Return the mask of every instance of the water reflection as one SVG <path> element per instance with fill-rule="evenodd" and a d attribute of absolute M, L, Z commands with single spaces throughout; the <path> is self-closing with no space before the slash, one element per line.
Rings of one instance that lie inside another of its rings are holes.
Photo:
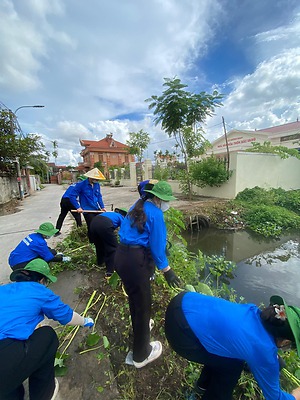
<path fill-rule="evenodd" d="M 270 239 L 265 239 L 260 236 L 244 231 L 237 232 L 216 230 L 212 228 L 195 233 L 187 233 L 185 237 L 188 243 L 189 250 L 197 253 L 199 248 L 205 255 L 222 255 L 228 260 L 236 262 L 237 266 L 234 279 L 230 283 L 230 287 L 234 288 L 239 296 L 244 297 L 247 302 L 253 302 L 257 304 L 263 303 L 267 304 L 271 295 L 278 294 L 284 297 L 287 302 L 294 303 L 300 306 L 300 261 L 299 236 L 294 233 L 282 237 L 278 240 Z"/>

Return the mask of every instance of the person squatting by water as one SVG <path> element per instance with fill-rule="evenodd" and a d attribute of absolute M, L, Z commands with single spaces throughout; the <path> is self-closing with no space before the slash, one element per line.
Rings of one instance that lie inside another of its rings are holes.
<path fill-rule="evenodd" d="M 39 326 L 45 316 L 58 322 L 63 325 L 77 325 L 91 328 L 95 324 L 92 318 L 84 318 L 61 301 L 59 297 L 47 287 L 48 283 L 54 282 L 58 279 L 51 274 L 48 263 L 41 259 L 34 259 L 23 268 L 12 272 L 9 279 L 14 282 L 0 286 L 0 400 L 24 400 L 24 388 L 23 383 L 28 377 L 29 383 L 29 400 L 53 400 L 56 396 L 58 389 L 58 382 L 54 376 L 54 364 L 56 352 L 59 345 L 57 335 L 51 326 Z"/>
<path fill-rule="evenodd" d="M 165 334 L 172 349 L 180 356 L 190 361 L 204 365 L 199 378 L 195 385 L 195 392 L 202 396 L 202 400 L 231 400 L 233 391 L 246 364 L 260 387 L 266 400 L 300 400 L 300 387 L 293 390 L 291 395 L 282 391 L 280 387 L 280 366 L 277 351 L 287 340 L 296 344 L 298 355 L 300 354 L 300 308 L 288 306 L 280 296 L 271 296 L 270 305 L 262 310 L 253 304 L 243 304 L 233 303 L 226 300 L 193 292 L 182 292 L 171 300 L 167 309 L 165 319 Z"/>
<path fill-rule="evenodd" d="M 93 219 L 90 226 L 90 233 L 92 241 L 96 247 L 97 265 L 101 266 L 104 261 L 106 268 L 106 277 L 110 277 L 114 271 L 114 260 L 115 254 L 118 244 L 116 233 L 116 229 L 120 227 L 127 213 L 127 210 L 123 208 L 115 208 L 115 212 L 110 211 L 101 213 L 94 218 Z"/>
<path fill-rule="evenodd" d="M 61 253 L 57 253 L 55 249 L 49 248 L 45 239 L 49 238 L 59 231 L 54 228 L 53 224 L 49 222 L 45 222 L 39 226 L 35 233 L 30 234 L 24 238 L 10 254 L 9 257 L 8 262 L 10 266 L 13 270 L 25 267 L 30 261 L 36 258 L 40 258 L 48 262 L 67 262 L 71 260 L 71 257 L 65 256 Z"/>
<path fill-rule="evenodd" d="M 179 279 L 169 265 L 165 250 L 167 234 L 163 214 L 169 207 L 169 201 L 175 200 L 170 186 L 167 182 L 161 181 L 153 186 L 152 190 L 148 191 L 154 196 L 150 199 L 140 198 L 130 210 L 123 222 L 119 231 L 120 242 L 116 251 L 115 258 L 115 269 L 123 282 L 125 290 L 128 296 L 133 333 L 132 363 L 136 368 L 140 368 L 157 359 L 161 355 L 162 349 L 162 344 L 158 341 L 150 342 L 151 291 L 150 282 L 150 278 L 153 273 L 151 259 L 148 252 L 149 249 L 156 265 L 160 271 L 164 273 L 165 278 L 170 286 L 176 286 L 180 284 Z M 127 358 L 131 355 L 129 351 Z"/>

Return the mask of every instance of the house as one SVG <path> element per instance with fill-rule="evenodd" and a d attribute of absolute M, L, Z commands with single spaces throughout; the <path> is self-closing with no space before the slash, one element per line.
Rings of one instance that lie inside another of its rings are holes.
<path fill-rule="evenodd" d="M 267 141 L 271 143 L 274 146 L 282 146 L 297 149 L 300 151 L 300 123 L 298 120 L 294 122 L 268 128 L 257 130 L 232 130 L 217 139 L 212 144 L 212 148 L 207 153 L 207 155 L 213 154 L 218 157 L 226 159 L 227 152 L 231 153 L 239 151 L 244 151 L 252 147 L 252 143 L 255 142 L 263 143 Z"/>
<path fill-rule="evenodd" d="M 104 168 L 104 174 L 108 177 L 108 171 L 111 166 L 123 166 L 127 165 L 131 162 L 135 161 L 134 155 L 129 155 L 129 146 L 113 139 L 113 134 L 111 133 L 106 135 L 106 137 L 98 141 L 86 140 L 80 140 L 80 144 L 84 147 L 80 154 L 83 158 L 83 162 L 79 163 L 79 167 L 82 172 L 85 172 L 93 168 L 95 163 L 100 162 Z"/>

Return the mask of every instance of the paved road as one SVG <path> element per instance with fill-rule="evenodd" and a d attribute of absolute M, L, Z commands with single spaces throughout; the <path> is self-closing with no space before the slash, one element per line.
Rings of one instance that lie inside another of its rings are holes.
<path fill-rule="evenodd" d="M 54 226 L 60 211 L 60 200 L 67 186 L 53 185 L 45 185 L 45 188 L 24 199 L 20 204 L 16 213 L 4 216 L 0 216 L 0 249 L 1 253 L 0 264 L 0 284 L 8 283 L 11 270 L 7 261 L 10 253 L 25 236 L 38 228 L 41 223 L 46 222 L 52 222 Z M 105 187 L 101 187 L 104 203 L 108 211 L 113 203 L 113 207 L 128 207 L 134 203 L 138 197 L 137 188 L 121 187 Z M 73 226 L 74 221 L 70 213 L 65 220 L 62 229 L 62 235 L 56 238 L 52 237 L 48 241 L 50 247 L 54 247 L 57 242 L 63 239 Z"/>

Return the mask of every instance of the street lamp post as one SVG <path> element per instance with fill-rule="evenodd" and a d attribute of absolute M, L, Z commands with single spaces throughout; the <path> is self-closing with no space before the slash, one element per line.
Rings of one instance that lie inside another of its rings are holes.
<path fill-rule="evenodd" d="M 17 181 L 19 190 L 20 200 L 23 200 L 24 196 L 24 193 L 22 183 L 21 170 L 19 161 L 19 157 L 16 157 L 16 161 L 15 159 L 17 170 Z M 21 109 L 22 108 L 41 108 L 46 107 L 43 105 L 25 105 L 18 107 L 13 113 L 14 118 L 16 118 L 17 119 L 16 115 L 17 111 Z M 13 122 L 12 124 L 12 130 L 13 128 Z"/>

